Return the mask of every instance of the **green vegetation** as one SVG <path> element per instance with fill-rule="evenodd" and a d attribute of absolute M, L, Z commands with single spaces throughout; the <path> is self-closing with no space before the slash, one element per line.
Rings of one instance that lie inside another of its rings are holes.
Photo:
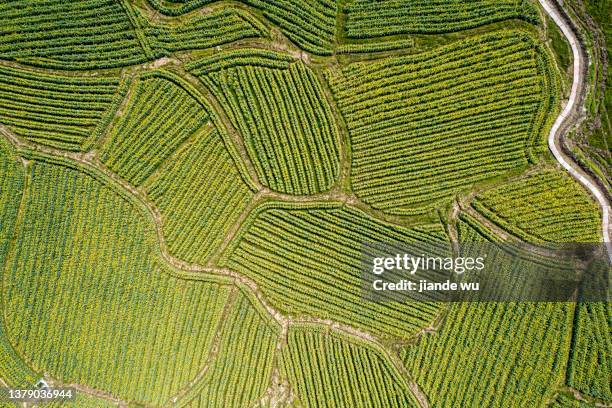
<path fill-rule="evenodd" d="M 180 399 L 179 404 L 187 403 L 194 407 L 249 407 L 263 396 L 270 378 L 274 353 L 280 330 L 279 325 L 269 316 L 265 310 L 255 306 L 255 302 L 252 296 L 239 291 L 238 296 L 224 320 L 217 353 L 213 360 L 207 365 L 204 374 L 187 394 Z"/>
<path fill-rule="evenodd" d="M 612 376 L 612 326 L 612 303 L 598 302 L 596 303 L 584 303 L 577 305 L 574 320 L 575 324 L 567 378 L 568 385 L 589 396 L 603 400 L 612 401 L 612 384 L 610 380 Z"/>
<path fill-rule="evenodd" d="M 19 209 L 25 185 L 24 167 L 14 155 L 4 140 L 0 140 L 0 206 L 3 210 L 0 214 L 0 276 L 4 277 L 7 270 L 6 265 L 10 258 L 11 240 L 14 230 L 19 221 Z M 24 362 L 14 349 L 7 338 L 3 315 L 0 319 L 0 378 L 9 386 L 31 386 L 38 379 L 36 374 Z M 4 304 L 7 300 L 3 293 L 0 293 L 0 300 Z"/>
<path fill-rule="evenodd" d="M 196 99 L 169 78 L 152 72 L 142 76 L 134 83 L 125 113 L 121 114 L 113 125 L 105 142 L 100 148 L 100 159 L 113 171 L 136 186 L 141 185 L 160 165 L 165 159 L 178 149 L 180 145 L 202 129 L 209 120 L 209 116 Z"/>
<path fill-rule="evenodd" d="M 432 320 L 438 309 L 437 305 L 425 302 L 412 304 L 364 302 L 362 298 L 361 253 L 366 243 L 387 242 L 443 242 L 447 239 L 440 225 L 429 225 L 410 229 L 384 223 L 373 219 L 361 211 L 339 204 L 327 203 L 302 205 L 298 204 L 269 203 L 258 208 L 250 215 L 220 260 L 221 264 L 253 279 L 274 305 L 292 315 L 312 315 L 354 325 L 383 334 L 407 338 L 416 330 Z"/>
<path fill-rule="evenodd" d="M 16 134 L 35 142 L 68 150 L 80 150 L 93 138 L 98 137 L 107 125 L 125 92 L 125 86 L 121 85 L 119 76 L 104 76 L 66 75 L 50 74 L 38 71 L 12 68 L 0 65 L 0 122 L 8 127 Z"/>
<path fill-rule="evenodd" d="M 122 66 L 141 63 L 147 59 L 123 6 L 123 2 L 110 0 L 77 0 L 73 1 L 53 0 L 48 1 L 32 0 L 7 0 L 0 3 L 0 58 L 20 61 L 27 64 L 69 69 L 88 68 L 102 68 L 110 66 Z"/>
<path fill-rule="evenodd" d="M 35 161 L 31 169 L 31 184 L 27 190 L 21 224 L 16 232 L 14 252 L 4 278 L 4 313 L 8 336 L 20 355 L 26 356 L 35 369 L 46 372 L 66 383 L 78 383 L 102 390 L 123 399 L 160 404 L 194 378 L 206 360 L 230 290 L 225 280 L 199 277 L 200 281 L 184 280 L 175 277 L 172 270 L 161 262 L 150 238 L 151 231 L 133 204 L 97 179 L 63 163 L 53 164 Z"/>
<path fill-rule="evenodd" d="M 429 398 L 432 406 L 455 407 L 476 406 L 499 407 L 528 407 L 541 406 L 555 394 L 554 388 L 562 383 L 570 344 L 573 303 L 488 302 L 468 303 L 452 304 L 446 313 L 442 327 L 435 334 L 422 334 L 417 343 L 404 348 L 403 359 L 407 368 Z M 461 242 L 482 242 L 489 239 L 461 220 L 458 226 Z"/>
<path fill-rule="evenodd" d="M 336 27 L 337 3 L 333 0 L 311 0 L 307 1 L 295 0 L 241 0 L 242 2 L 259 10 L 268 20 L 274 24 L 293 42 L 307 51 L 320 55 L 331 55 Z M 184 1 L 162 0 L 150 0 L 151 4 L 162 13 L 175 16 L 183 14 L 195 9 L 214 2 L 217 0 L 188 0 Z"/>
<path fill-rule="evenodd" d="M 388 359 L 384 351 L 379 348 L 334 331 L 313 325 L 296 325 L 289 328 L 287 344 L 283 349 L 283 366 L 291 386 L 297 390 L 299 401 L 306 407 L 338 407 L 355 408 L 378 407 L 418 407 L 419 404 L 408 388 L 407 381 Z"/>
<path fill-rule="evenodd" d="M 346 19 L 346 37 L 351 38 L 367 38 L 401 34 L 430 34 L 451 32 L 473 28 L 496 22 L 511 19 L 522 19 L 534 24 L 539 22 L 538 10 L 530 0 L 472 0 L 467 2 L 460 0 L 392 0 L 383 2 L 367 0 L 353 0 L 345 7 Z"/>
<path fill-rule="evenodd" d="M 600 241 L 598 205 L 569 175 L 553 166 L 545 138 L 560 109 L 563 83 L 554 61 L 564 68 L 571 60 L 565 41 L 533 0 L 236 0 L 5 0 L 0 9 L 0 385 L 31 387 L 43 375 L 53 384 L 78 384 L 82 390 L 74 401 L 51 403 L 50 407 L 364 407 L 585 407 L 612 403 L 612 303 L 515 302 L 442 303 L 435 292 L 417 301 L 369 297 L 364 284 L 364 252 L 382 243 L 405 244 L 421 253 L 449 256 L 458 239 L 462 256 L 475 248 L 464 243 L 501 243 L 506 239 L 543 243 Z M 513 262 L 499 271 L 509 282 L 487 275 L 500 288 L 533 296 L 542 287 L 520 279 L 539 270 L 562 280 L 568 270 L 562 258 L 549 256 L 552 246 L 535 255 L 516 248 L 489 254 L 488 263 L 510 255 Z M 606 140 L 595 136 L 596 144 L 579 156 L 582 163 L 605 163 Z M 605 24 L 611 1 L 590 1 L 587 6 Z M 587 101 L 598 100 L 600 89 L 589 89 Z M 603 71 L 595 57 L 589 75 Z M 443 275 L 431 271 L 431 281 Z"/>
<path fill-rule="evenodd" d="M 164 71 L 150 71 L 140 76 L 133 85 L 125 111 L 113 124 L 107 137 L 100 148 L 100 157 L 109 168 L 132 184 L 141 187 L 161 211 L 164 223 L 163 232 L 171 252 L 185 260 L 204 262 L 220 243 L 253 196 L 248 179 L 241 174 L 247 171 L 241 168 L 241 163 L 221 125 L 208 104 L 196 90 L 175 75 Z"/>
<path fill-rule="evenodd" d="M 548 407 L 551 408 L 595 408 L 596 405 L 585 402 L 576 400 L 573 396 L 565 393 L 560 393 L 557 397 Z"/>
<path fill-rule="evenodd" d="M 525 241 L 536 242 L 570 243 L 575 242 L 600 242 L 600 218 L 598 206 L 589 196 L 585 190 L 566 174 L 557 170 L 546 169 L 479 194 L 471 204 L 477 211 L 497 225 Z"/>
<path fill-rule="evenodd" d="M 156 57 L 167 56 L 176 51 L 206 49 L 244 39 L 255 38 L 267 36 L 267 29 L 259 22 L 243 10 L 229 8 L 209 13 L 191 18 L 178 25 L 147 24 L 144 20 L 142 23 L 145 27 L 143 31 L 145 38 Z"/>
<path fill-rule="evenodd" d="M 572 51 L 570 46 L 560 29 L 550 17 L 547 17 L 547 26 L 551 43 L 553 49 L 561 70 L 563 73 L 571 72 Z"/>
<path fill-rule="evenodd" d="M 119 67 L 137 64 L 163 56 L 178 50 L 207 48 L 245 38 L 264 36 L 264 27 L 242 11 L 230 8 L 190 19 L 180 25 L 166 24 L 154 24 L 148 21 L 125 0 L 72 0 L 67 2 L 60 0 L 11 0 L 0 3 L 0 58 L 37 66 L 72 70 L 79 69 L 95 69 Z"/>
<path fill-rule="evenodd" d="M 525 166 L 532 155 L 532 147 L 541 143 L 545 129 L 553 117 L 547 114 L 555 107 L 558 89 L 545 53 L 529 34 L 516 31 L 501 31 L 456 42 L 423 54 L 389 58 L 374 62 L 357 63 L 342 68 L 340 72 L 330 69 L 325 72 L 348 127 L 352 151 L 351 184 L 356 194 L 373 207 L 394 214 L 412 214 L 426 211 L 428 206 L 450 198 L 456 193 L 477 183 Z"/>
<path fill-rule="evenodd" d="M 243 182 L 218 130 L 212 129 L 204 134 L 198 136 L 191 145 L 186 146 L 168 159 L 144 187 L 148 195 L 159 207 L 165 219 L 164 232 L 171 252 L 188 261 L 204 262 L 221 243 L 253 197 L 253 193 Z"/>
<path fill-rule="evenodd" d="M 338 47 L 335 53 L 342 54 L 346 54 L 353 53 L 357 54 L 362 53 L 379 52 L 396 50 L 408 48 L 412 48 L 414 45 L 414 40 L 410 39 L 401 39 L 397 40 L 378 43 L 367 43 L 345 44 Z"/>
<path fill-rule="evenodd" d="M 338 134 L 331 110 L 315 74 L 301 62 L 293 62 L 288 55 L 249 49 L 217 54 L 188 64 L 187 69 L 198 76 L 219 101 L 234 126 L 239 130 L 245 141 L 249 156 L 255 167 L 260 181 L 273 190 L 293 194 L 312 194 L 328 190 L 338 177 L 339 169 Z"/>
<path fill-rule="evenodd" d="M 601 116 L 601 128 L 596 131 L 588 141 L 596 147 L 606 151 L 612 150 L 612 76 L 608 65 L 604 91 L 601 105 L 599 113 Z M 612 20 L 610 17 L 612 14 L 612 0 L 585 0 L 588 12 L 602 29 L 605 38 L 605 42 L 608 64 L 612 56 Z M 608 154 L 607 158 L 608 170 L 612 164 L 612 160 Z"/>

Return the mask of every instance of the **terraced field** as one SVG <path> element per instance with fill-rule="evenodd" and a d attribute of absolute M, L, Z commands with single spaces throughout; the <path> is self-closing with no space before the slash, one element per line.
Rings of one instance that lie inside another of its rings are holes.
<path fill-rule="evenodd" d="M 298 205 L 269 203 L 254 210 L 220 260 L 220 265 L 225 266 L 253 279 L 274 304 L 291 315 L 311 315 L 353 325 L 382 334 L 409 337 L 417 328 L 427 324 L 436 314 L 438 307 L 432 303 L 423 303 L 411 305 L 388 303 L 362 302 L 361 253 L 366 242 L 404 242 L 411 243 L 443 242 L 447 238 L 441 226 L 433 224 L 411 229 L 389 225 L 373 219 L 360 211 L 337 204 L 320 204 Z M 304 266 L 308 268 L 309 274 L 303 275 Z"/>
<path fill-rule="evenodd" d="M 2 124 L 9 127 L 15 134 L 35 142 L 67 150 L 81 150 L 92 140 L 100 136 L 101 132 L 105 129 L 120 101 L 125 95 L 125 85 L 118 76 L 52 75 L 38 71 L 0 66 L 0 117 Z"/>
<path fill-rule="evenodd" d="M 538 11 L 532 2 L 519 0 L 479 0 L 466 2 L 459 0 L 395 0 L 383 2 L 364 0 L 355 0 L 347 3 L 345 10 L 346 16 L 346 36 L 350 38 L 368 38 L 404 34 L 428 34 L 452 32 L 481 26 L 500 21 L 512 19 L 522 19 L 536 24 L 539 19 Z"/>
<path fill-rule="evenodd" d="M 71 70 L 113 68 L 143 63 L 179 50 L 208 48 L 246 38 L 260 37 L 266 34 L 262 25 L 242 11 L 231 8 L 189 19 L 179 24 L 154 23 L 146 19 L 141 12 L 126 0 L 78 0 L 67 2 L 59 0 L 48 1 L 34 0 L 10 0 L 0 4 L 0 59 L 17 61 L 28 65 Z"/>
<path fill-rule="evenodd" d="M 329 55 L 332 51 L 335 34 L 336 25 L 337 3 L 332 0 L 314 0 L 306 2 L 298 0 L 242 0 L 241 2 L 261 12 L 272 24 L 276 25 L 287 38 L 295 43 L 306 51 L 319 55 Z M 186 0 L 182 1 L 164 0 L 151 0 L 152 6 L 162 13 L 173 16 L 181 15 L 206 5 L 214 4 L 216 0 Z"/>
<path fill-rule="evenodd" d="M 452 304 L 446 314 L 444 323 L 437 333 L 423 335 L 416 344 L 407 346 L 403 352 L 403 360 L 417 382 L 430 397 L 430 402 L 435 406 L 510 406 L 523 407 L 544 406 L 555 392 L 554 386 L 562 382 L 569 349 L 573 303 L 486 302 L 471 303 Z M 465 221 L 460 220 L 458 226 L 461 242 L 477 243 L 489 240 L 474 227 L 474 220 L 466 216 Z"/>
<path fill-rule="evenodd" d="M 352 339 L 348 336 L 320 327 L 309 325 L 293 326 L 288 333 L 287 344 L 283 356 L 283 364 L 291 385 L 297 390 L 299 399 L 312 407 L 336 406 L 341 407 L 370 407 L 374 406 L 397 407 L 418 407 L 418 401 L 409 389 L 407 382 L 388 359 L 382 350 Z M 351 373 L 344 378 L 336 373 Z"/>
<path fill-rule="evenodd" d="M 351 183 L 356 194 L 364 201 L 378 209 L 394 214 L 415 214 L 452 197 L 456 193 L 477 183 L 527 165 L 534 144 L 542 143 L 546 117 L 554 105 L 554 80 L 545 51 L 527 34 L 515 31 L 501 31 L 458 42 L 417 56 L 393 57 L 370 63 L 359 63 L 347 66 L 340 71 L 329 69 L 326 74 L 341 112 L 347 124 L 352 151 L 351 164 Z"/>
<path fill-rule="evenodd" d="M 276 191 L 293 194 L 312 194 L 329 190 L 338 177 L 339 169 L 339 138 L 336 125 L 332 118 L 331 110 L 314 73 L 301 62 L 296 62 L 287 55 L 253 49 L 218 53 L 210 57 L 195 61 L 187 66 L 188 70 L 199 77 L 220 102 L 233 124 L 243 135 L 250 158 L 256 169 L 259 180 L 265 185 Z"/>
<path fill-rule="evenodd" d="M 482 193 L 471 204 L 477 211 L 497 225 L 516 236 L 531 242 L 598 242 L 600 234 L 598 207 L 581 187 L 567 175 L 556 170 L 547 169 Z"/>
<path fill-rule="evenodd" d="M 610 303 L 524 302 L 441 303 L 435 293 L 419 300 L 371 300 L 363 275 L 372 273 L 368 250 L 379 243 L 405 244 L 430 255 L 447 258 L 483 243 L 528 242 L 532 243 L 601 242 L 601 212 L 592 196 L 553 160 L 546 142 L 563 100 L 564 75 L 548 39 L 552 13 L 533 0 L 420 1 L 242 0 L 6 0 L 0 6 L 0 386 L 31 388 L 42 378 L 52 386 L 76 386 L 75 401 L 49 403 L 51 407 L 412 407 L 565 407 L 608 406 L 612 401 L 610 361 L 612 345 Z M 561 261 L 549 255 L 550 245 L 535 259 L 557 278 L 565 271 Z M 532 262 L 510 251 L 513 272 L 531 271 Z M 0 407 L 24 406 L 0 396 Z"/>

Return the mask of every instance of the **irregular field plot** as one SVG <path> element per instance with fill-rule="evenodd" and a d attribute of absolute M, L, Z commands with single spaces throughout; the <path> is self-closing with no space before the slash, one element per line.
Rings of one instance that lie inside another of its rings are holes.
<path fill-rule="evenodd" d="M 8 261 L 11 248 L 11 240 L 15 227 L 18 222 L 19 210 L 25 186 L 25 180 L 24 167 L 14 155 L 5 141 L 0 139 L 0 207 L 2 211 L 0 215 L 0 276 L 4 276 L 6 264 Z M 3 315 L 0 319 L 0 377 L 7 386 L 15 387 L 20 386 L 24 387 L 33 385 L 38 377 L 16 352 L 9 341 L 5 328 Z M 0 301 L 6 302 L 5 294 L 0 292 Z"/>
<path fill-rule="evenodd" d="M 194 378 L 206 359 L 229 292 L 228 284 L 221 280 L 184 281 L 171 276 L 172 271 L 161 263 L 152 248 L 151 231 L 136 208 L 122 196 L 96 179 L 74 169 L 35 161 L 31 169 L 32 183 L 25 198 L 23 218 L 17 232 L 14 254 L 4 277 L 5 320 L 9 337 L 16 349 L 38 370 L 46 372 L 65 383 L 78 383 L 105 391 L 122 399 L 156 404 L 160 404 Z"/>
<path fill-rule="evenodd" d="M 115 172 L 143 190 L 161 211 L 163 218 L 163 231 L 170 251 L 185 260 L 204 262 L 220 243 L 253 196 L 249 186 L 243 180 L 233 148 L 214 118 L 209 115 L 212 110 L 199 96 L 197 92 L 169 73 L 154 72 L 142 76 L 133 87 L 126 110 L 114 124 L 100 151 L 100 158 Z"/>
<path fill-rule="evenodd" d="M 293 194 L 311 194 L 328 190 L 336 180 L 339 170 L 338 133 L 332 113 L 315 74 L 301 62 L 296 62 L 288 55 L 259 50 L 248 49 L 218 54 L 193 62 L 186 67 L 199 78 L 214 93 L 232 122 L 244 138 L 250 159 L 254 164 L 260 181 L 273 190 Z"/>
<path fill-rule="evenodd" d="M 403 359 L 408 370 L 429 398 L 432 406 L 453 407 L 477 406 L 496 407 L 528 407 L 541 406 L 550 400 L 555 393 L 555 388 L 563 383 L 570 341 L 573 303 L 491 302 L 450 304 L 443 324 L 437 332 L 423 335 L 416 344 L 406 347 L 403 353 Z M 484 238 L 467 224 L 460 221 L 459 232 L 463 242 L 481 242 Z"/>
<path fill-rule="evenodd" d="M 168 24 L 159 24 L 148 22 L 141 18 L 145 40 L 156 58 L 178 51 L 205 49 L 214 47 L 240 40 L 267 37 L 268 31 L 262 24 L 245 11 L 236 8 L 226 8 L 201 15 L 197 15 L 180 23 Z"/>
<path fill-rule="evenodd" d="M 337 3 L 333 0 L 311 0 L 307 1 L 293 0 L 242 0 L 242 2 L 261 11 L 263 15 L 279 28 L 291 41 L 307 51 L 321 55 L 331 55 L 336 27 Z M 168 15 L 180 15 L 215 2 L 217 0 L 193 0 L 181 1 L 151 0 L 152 5 L 161 12 Z"/>
<path fill-rule="evenodd" d="M 533 242 L 584 242 L 591 243 L 600 241 L 600 212 L 597 205 L 580 185 L 562 171 L 544 170 L 479 194 L 471 205 L 484 216 L 507 231 L 525 240 Z"/>
<path fill-rule="evenodd" d="M 68 70 L 112 68 L 138 64 L 181 50 L 208 48 L 242 39 L 266 36 L 264 27 L 244 11 L 228 8 L 201 16 L 197 16 L 180 23 L 159 23 L 149 21 L 125 0 L 73 0 L 69 1 L 55 0 L 11 0 L 0 3 L 0 58 L 30 65 Z"/>
<path fill-rule="evenodd" d="M 575 324 L 567 376 L 568 385 L 578 390 L 583 394 L 603 400 L 612 401 L 612 384 L 610 380 L 612 376 L 612 304 L 603 302 L 583 303 L 576 306 L 576 316 L 574 320 Z"/>
<path fill-rule="evenodd" d="M 290 326 L 287 343 L 284 347 L 282 357 L 283 369 L 300 402 L 308 407 L 344 407 L 348 408 L 387 407 L 419 407 L 418 403 L 407 386 L 407 382 L 392 364 L 382 350 L 349 336 L 312 325 Z"/>
<path fill-rule="evenodd" d="M 125 92 L 125 87 L 120 85 L 120 80 L 118 76 L 53 75 L 37 71 L 0 66 L 0 122 L 8 127 L 16 134 L 31 141 L 67 150 L 81 150 L 94 138 L 99 136 L 110 120 L 114 111 Z"/>
<path fill-rule="evenodd" d="M 221 340 L 217 354 L 207 367 L 204 375 L 179 402 L 182 407 L 184 402 L 190 407 L 249 407 L 262 397 L 269 383 L 276 344 L 280 333 L 280 326 L 254 301 L 254 296 L 246 294 L 242 287 L 224 320 L 223 327 L 219 335 Z"/>
<path fill-rule="evenodd" d="M 525 20 L 536 24 L 539 20 L 537 8 L 528 0 L 396 0 L 384 1 L 356 0 L 348 3 L 345 8 L 346 18 L 345 29 L 347 38 L 368 38 L 401 34 L 432 34 L 459 31 L 513 18 Z"/>
<path fill-rule="evenodd" d="M 74 0 L 70 1 L 56 0 L 43 1 L 37 0 L 8 0 L 0 3 L 0 58 L 19 61 L 28 64 L 70 69 L 103 68 L 110 66 L 122 66 L 144 62 L 147 58 L 126 12 L 122 1 L 106 0 Z"/>
<path fill-rule="evenodd" d="M 361 293 L 361 252 L 367 242 L 444 242 L 446 237 L 440 225 L 430 225 L 411 229 L 389 225 L 371 218 L 360 211 L 337 204 L 298 205 L 271 203 L 256 209 L 248 218 L 220 261 L 221 264 L 254 279 L 275 306 L 293 315 L 312 315 L 353 325 L 382 334 L 408 338 L 416 329 L 425 325 L 437 313 L 437 306 L 431 303 L 418 303 L 410 304 L 365 302 Z"/>
<path fill-rule="evenodd" d="M 470 38 L 420 55 L 388 58 L 379 61 L 352 64 L 338 70 L 327 70 L 326 74 L 348 127 L 352 152 L 351 184 L 360 198 L 374 207 L 390 213 L 414 214 L 472 185 L 526 165 L 532 145 L 540 142 L 545 118 L 554 105 L 555 96 L 546 55 L 529 34 L 516 31 L 504 31 Z"/>
<path fill-rule="evenodd" d="M 159 206 L 165 219 L 164 232 L 171 252 L 189 261 L 197 261 L 203 263 L 221 243 L 252 199 L 254 194 L 242 180 L 233 160 L 228 151 L 218 130 L 213 128 L 206 133 L 198 136 L 192 145 L 186 146 L 168 159 L 151 180 L 144 187 L 149 197 Z"/>
<path fill-rule="evenodd" d="M 197 132 L 209 121 L 209 115 L 202 105 L 183 88 L 167 77 L 150 73 L 140 78 L 133 86 L 126 110 L 114 123 L 104 144 L 100 149 L 100 159 L 114 172 L 137 186 L 149 177 L 170 154 L 177 150 L 180 145 Z"/>

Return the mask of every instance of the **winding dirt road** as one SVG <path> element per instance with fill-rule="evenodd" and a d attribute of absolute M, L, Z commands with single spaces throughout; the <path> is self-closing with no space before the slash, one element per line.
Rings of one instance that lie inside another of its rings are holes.
<path fill-rule="evenodd" d="M 606 246 L 609 258 L 612 262 L 612 242 L 610 238 L 610 217 L 611 211 L 609 202 L 597 183 L 566 155 L 562 152 L 562 137 L 573 117 L 581 108 L 581 92 L 585 80 L 584 76 L 586 71 L 585 53 L 573 29 L 552 2 L 548 0 L 538 0 L 542 7 L 564 34 L 571 47 L 573 55 L 573 76 L 571 92 L 567 103 L 551 128 L 548 138 L 548 145 L 556 160 L 577 180 L 588 189 L 598 202 L 602 211 L 602 230 L 603 240 Z"/>

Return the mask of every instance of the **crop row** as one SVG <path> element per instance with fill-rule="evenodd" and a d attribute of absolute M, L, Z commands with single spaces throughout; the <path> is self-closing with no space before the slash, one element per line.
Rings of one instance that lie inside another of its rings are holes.
<path fill-rule="evenodd" d="M 0 122 L 10 128 L 15 134 L 32 141 L 51 146 L 68 150 L 80 150 L 92 140 L 98 137 L 111 119 L 113 112 L 125 94 L 127 82 L 121 84 L 118 76 L 80 76 L 52 75 L 37 71 L 0 66 Z"/>
<path fill-rule="evenodd" d="M 423 211 L 434 203 L 443 200 L 474 184 L 527 164 L 527 148 L 536 137 L 532 132 L 543 132 L 542 125 L 534 126 L 535 119 L 543 117 L 540 109 L 551 109 L 551 105 L 541 103 L 551 92 L 551 82 L 539 68 L 537 54 L 544 51 L 537 47 L 533 38 L 523 32 L 506 31 L 469 38 L 421 55 L 389 58 L 372 63 L 358 63 L 347 66 L 339 74 L 327 69 L 326 74 L 340 110 L 347 123 L 351 145 L 351 184 L 357 195 L 372 206 L 387 212 L 400 214 Z"/>
<path fill-rule="evenodd" d="M 268 68 L 273 55 L 264 55 L 260 64 L 242 53 L 227 52 L 228 63 L 222 64 L 218 57 L 206 59 L 211 65 L 198 61 L 187 68 L 201 74 L 200 79 L 216 96 L 233 124 L 243 136 L 250 158 L 254 165 L 261 182 L 273 190 L 293 194 L 311 194 L 328 190 L 339 175 L 339 137 L 332 113 L 319 83 L 314 73 L 300 62 L 293 63 L 286 69 Z M 287 64 L 287 57 L 278 53 L 278 64 Z M 259 65 L 242 65 L 255 62 Z"/>
<path fill-rule="evenodd" d="M 14 231 L 19 222 L 18 217 L 21 200 L 25 186 L 25 180 L 24 167 L 12 153 L 5 140 L 0 140 L 0 207 L 2 211 L 0 215 L 0 278 L 4 275 L 6 268 L 6 263 L 10 260 L 11 242 Z M 4 321 L 4 312 L 0 316 L 0 377 L 5 385 L 12 387 L 32 387 L 38 378 L 36 374 L 27 365 L 13 348 L 6 333 Z M 6 300 L 4 293 L 0 293 L 0 304 L 4 304 Z"/>
<path fill-rule="evenodd" d="M 556 170 L 544 170 L 526 177 L 483 192 L 476 197 L 472 205 L 478 212 L 502 228 L 526 241 L 533 242 L 551 242 L 555 243 L 572 242 L 599 242 L 599 215 L 598 207 L 583 189 L 578 186 L 570 177 Z"/>
<path fill-rule="evenodd" d="M 245 4 L 260 10 L 267 19 L 274 24 L 292 41 L 305 50 L 320 55 L 331 55 L 336 27 L 337 3 L 332 0 L 312 0 L 308 1 L 292 0 L 240 0 Z M 152 5 L 163 14 L 177 16 L 212 3 L 217 0 L 190 0 L 179 2 L 163 0 L 151 0 Z"/>
<path fill-rule="evenodd" d="M 43 2 L 31 0 L 21 1 L 10 0 L 0 3 L 0 59 L 15 60 L 28 65 L 71 70 L 112 68 L 138 64 L 164 56 L 176 51 L 208 48 L 246 38 L 266 36 L 267 29 L 247 12 L 234 8 L 227 8 L 176 22 L 155 22 L 147 20 L 140 11 L 124 0 L 77 0 L 71 1 L 51 0 Z"/>
<path fill-rule="evenodd" d="M 4 313 L 7 333 L 17 352 L 30 362 L 36 371 L 44 372 L 65 384 L 76 383 L 103 391 L 124 400 L 159 405 L 195 378 L 206 360 L 230 290 L 227 281 L 219 279 L 195 281 L 177 279 L 171 270 L 160 262 L 150 237 L 151 229 L 131 202 L 97 179 L 74 168 L 34 160 L 31 171 L 32 180 L 24 199 L 23 216 L 15 235 L 15 245 L 4 281 Z"/>
<path fill-rule="evenodd" d="M 363 301 L 362 292 L 361 259 L 367 243 L 386 242 L 411 242 L 415 245 L 430 242 L 443 243 L 446 238 L 442 228 L 424 228 L 416 227 L 412 229 L 389 225 L 375 220 L 358 210 L 336 204 L 293 205 L 272 203 L 264 205 L 253 212 L 241 227 L 234 242 L 230 244 L 220 261 L 221 265 L 226 266 L 254 279 L 275 305 L 283 310 L 299 315 L 311 315 L 331 319 L 370 330 L 400 337 L 406 337 L 425 324 L 436 313 L 437 307 L 430 303 L 380 303 Z"/>
<path fill-rule="evenodd" d="M 463 302 L 451 305 L 445 317 L 443 326 L 433 335 L 423 335 L 416 344 L 406 346 L 403 352 L 403 359 L 408 370 L 434 406 L 534 407 L 543 405 L 553 397 L 556 386 L 564 379 L 564 368 L 568 357 L 573 303 L 518 302 Z M 475 243 L 484 241 L 483 235 L 461 220 L 457 226 L 462 242 Z M 518 269 L 525 268 L 527 264 L 512 265 Z"/>
<path fill-rule="evenodd" d="M 161 163 L 183 143 L 202 128 L 209 120 L 208 113 L 187 91 L 168 79 L 157 75 L 144 75 L 134 82 L 125 111 L 112 125 L 100 150 L 100 158 L 109 168 L 135 185 L 140 185 L 158 168 Z"/>
<path fill-rule="evenodd" d="M 102 161 L 112 170 L 146 193 L 162 214 L 164 236 L 171 252 L 182 259 L 204 263 L 219 244 L 253 196 L 250 180 L 244 176 L 243 166 L 225 132 L 212 109 L 198 91 L 172 73 L 165 71 L 152 71 L 141 75 L 135 83 L 124 111 L 114 124 L 99 150 Z"/>
<path fill-rule="evenodd" d="M 253 196 L 252 191 L 241 181 L 239 173 L 218 131 L 213 128 L 204 134 L 198 134 L 193 143 L 171 156 L 150 181 L 144 185 L 144 189 L 161 211 L 165 219 L 164 232 L 170 251 L 185 260 L 203 263 L 222 242 L 232 226 L 246 207 Z"/>
<path fill-rule="evenodd" d="M 401 34 L 428 34 L 445 33 L 469 29 L 509 19 L 521 19 L 537 25 L 539 21 L 538 9 L 528 0 L 474 0 L 467 2 L 460 0 L 394 0 L 382 2 L 377 2 L 366 0 L 357 0 L 347 4 L 344 11 L 346 15 L 345 34 L 348 38 L 369 38 Z"/>
<path fill-rule="evenodd" d="M 42 2 L 31 0 L 11 0 L 0 3 L 0 57 L 34 65 L 73 69 L 96 67 L 119 66 L 130 65 L 144 62 L 147 58 L 142 49 L 128 17 L 119 1 L 105 0 L 86 0 L 70 1 L 54 0 Z"/>
<path fill-rule="evenodd" d="M 276 345 L 280 334 L 280 326 L 270 318 L 266 311 L 256 304 L 255 297 L 242 288 L 224 319 L 222 328 L 219 334 L 220 341 L 217 352 L 204 374 L 178 402 L 178 406 L 193 407 L 249 407 L 263 397 L 270 381 Z"/>
<path fill-rule="evenodd" d="M 256 38 L 265 36 L 268 30 L 258 21 L 243 10 L 231 8 L 226 8 L 193 17 L 178 25 L 164 24 L 154 24 L 143 21 L 143 30 L 145 38 L 157 57 L 169 55 L 173 52 L 186 50 L 205 49 L 247 38 Z"/>
<path fill-rule="evenodd" d="M 567 376 L 567 385 L 588 396 L 607 401 L 612 401 L 612 385 L 610 381 L 612 377 L 612 304 L 608 302 L 594 302 L 590 303 L 577 303 L 574 320 L 575 324 Z"/>
<path fill-rule="evenodd" d="M 348 336 L 314 326 L 290 326 L 288 333 L 287 342 L 283 349 L 283 368 L 291 386 L 296 392 L 298 400 L 307 407 L 344 407 L 349 408 L 390 407 L 419 407 L 418 402 L 409 389 L 405 378 L 399 373 L 381 350 L 364 342 L 358 342 Z"/>
<path fill-rule="evenodd" d="M 408 49 L 413 48 L 415 43 L 413 39 L 400 39 L 398 40 L 379 42 L 357 43 L 345 44 L 338 46 L 336 50 L 336 54 L 353 54 L 366 53 L 390 51 L 402 49 Z"/>
<path fill-rule="evenodd" d="M 221 52 L 217 52 L 208 56 L 187 63 L 186 67 L 193 75 L 202 76 L 212 73 L 232 68 L 251 66 L 264 68 L 277 69 L 287 69 L 296 59 L 290 55 L 264 49 L 254 48 L 239 48 Z"/>

